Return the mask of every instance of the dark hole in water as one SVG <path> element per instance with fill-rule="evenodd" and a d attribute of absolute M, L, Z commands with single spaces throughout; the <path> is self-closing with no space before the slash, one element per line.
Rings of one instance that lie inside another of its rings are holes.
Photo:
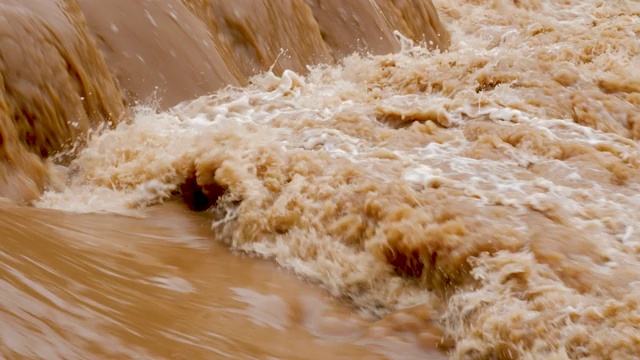
<path fill-rule="evenodd" d="M 402 276 L 406 276 L 414 278 L 420 277 L 422 275 L 424 268 L 424 264 L 420 260 L 419 254 L 417 251 L 413 251 L 410 255 L 408 255 L 401 253 L 393 253 L 389 252 L 387 255 L 387 261 L 393 266 L 396 273 Z M 435 262 L 435 258 L 432 257 L 433 261 Z"/>
<path fill-rule="evenodd" d="M 195 175 L 190 177 L 182 184 L 180 189 L 184 200 L 188 207 L 193 211 L 197 211 L 199 212 L 207 210 L 216 204 L 218 198 L 224 194 L 227 189 L 217 184 L 209 184 L 202 186 L 197 183 Z"/>
<path fill-rule="evenodd" d="M 203 211 L 207 209 L 211 206 L 211 202 L 209 198 L 204 194 L 202 190 L 199 189 L 193 193 L 192 208 L 196 211 Z"/>

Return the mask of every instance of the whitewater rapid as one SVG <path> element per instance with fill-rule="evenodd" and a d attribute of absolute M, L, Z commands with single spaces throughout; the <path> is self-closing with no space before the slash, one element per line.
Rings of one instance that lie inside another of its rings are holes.
<path fill-rule="evenodd" d="M 638 352 L 637 302 L 640 273 L 637 238 L 639 161 L 638 132 L 638 35 L 640 9 L 635 1 L 595 1 L 435 2 L 443 18 L 451 24 L 452 46 L 446 53 L 419 47 L 397 34 L 402 50 L 395 54 L 374 56 L 351 55 L 340 64 L 311 67 L 308 76 L 285 70 L 281 77 L 270 73 L 255 76 L 246 88 L 228 88 L 161 113 L 141 107 L 132 122 L 120 124 L 116 129 L 96 134 L 68 168 L 59 189 L 46 192 L 36 206 L 84 212 L 129 212 L 173 197 L 189 181 L 215 204 L 208 212 L 214 236 L 234 249 L 266 257 L 354 303 L 365 313 L 375 317 L 398 311 L 428 313 L 415 331 L 439 324 L 455 358 L 630 358 Z"/>

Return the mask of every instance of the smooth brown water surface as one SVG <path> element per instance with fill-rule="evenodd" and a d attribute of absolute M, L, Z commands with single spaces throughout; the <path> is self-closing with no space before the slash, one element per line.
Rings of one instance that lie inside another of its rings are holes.
<path fill-rule="evenodd" d="M 5 205 L 0 208 L 0 254 L 2 258 L 0 307 L 2 356 L 13 359 L 95 358 L 230 359 L 318 359 L 351 358 L 382 359 L 385 352 L 426 351 L 417 338 L 403 340 L 392 337 L 393 330 L 381 335 L 370 331 L 375 324 L 330 298 L 324 292 L 265 261 L 232 255 L 228 250 L 214 241 L 205 217 L 191 215 L 183 205 L 169 204 L 149 210 L 142 219 L 105 214 L 81 215 L 45 210 L 37 210 Z"/>
<path fill-rule="evenodd" d="M 208 27 L 179 0 L 143 1 L 117 0 L 109 2 L 109 6 L 105 6 L 102 0 L 77 0 L 87 20 L 88 28 L 93 33 L 111 71 L 120 84 L 131 102 L 154 100 L 164 107 L 211 92 L 227 85 L 238 85 L 246 83 L 246 79 L 235 66 L 233 62 L 221 53 L 220 45 L 211 34 Z"/>

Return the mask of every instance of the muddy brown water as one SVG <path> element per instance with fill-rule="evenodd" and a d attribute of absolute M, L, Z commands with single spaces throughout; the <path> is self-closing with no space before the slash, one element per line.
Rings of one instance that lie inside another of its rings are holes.
<path fill-rule="evenodd" d="M 0 197 L 0 287 L 0 355 L 7 358 L 80 359 L 95 358 L 384 359 L 443 358 L 466 359 L 628 359 L 639 354 L 640 204 L 640 62 L 640 7 L 637 1 L 379 0 L 150 1 L 38 0 L 0 0 Z"/>
<path fill-rule="evenodd" d="M 421 340 L 416 334 L 409 336 L 362 314 L 350 302 L 334 297 L 318 286 L 266 260 L 232 251 L 212 232 L 210 218 L 187 209 L 181 198 L 128 215 L 89 211 L 37 209 L 31 206 L 44 190 L 66 185 L 58 165 L 67 165 L 85 145 L 87 133 L 131 120 L 133 106 L 142 101 L 163 109 L 228 86 L 247 85 L 249 78 L 274 66 L 278 74 L 289 68 L 303 73 L 309 64 L 334 63 L 352 51 L 370 49 L 379 54 L 399 49 L 391 30 L 400 15 L 388 19 L 371 3 L 362 1 L 334 20 L 327 16 L 341 5 L 330 2 L 258 1 L 231 4 L 225 1 L 95 1 L 91 0 L 27 1 L 0 1 L 2 95 L 0 192 L 6 199 L 0 206 L 0 283 L 3 295 L 0 301 L 0 356 L 9 359 L 134 359 L 320 359 L 353 358 L 382 359 L 404 354 L 417 358 L 428 352 L 437 355 L 438 332 Z M 337 23 L 343 28 L 358 25 L 358 33 L 340 38 L 334 27 Z M 432 35 L 414 32 L 416 39 Z M 423 12 L 416 19 L 429 23 Z"/>

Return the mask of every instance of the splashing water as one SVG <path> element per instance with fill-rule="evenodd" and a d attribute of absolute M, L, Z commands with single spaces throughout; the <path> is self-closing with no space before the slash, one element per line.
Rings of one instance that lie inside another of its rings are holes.
<path fill-rule="evenodd" d="M 397 311 L 416 312 L 434 308 L 454 358 L 631 358 L 640 351 L 638 322 L 640 289 L 639 195 L 640 45 L 640 3 L 632 1 L 493 1 L 435 1 L 453 36 L 449 52 L 431 51 L 404 41 L 400 53 L 382 56 L 350 56 L 339 64 L 314 66 L 306 77 L 287 70 L 280 77 L 268 72 L 254 77 L 246 88 L 229 88 L 160 113 L 140 107 L 133 121 L 94 136 L 68 169 L 65 189 L 45 193 L 36 206 L 83 212 L 133 212 L 190 189 L 207 198 L 212 232 L 235 250 L 262 255 L 321 285 L 338 297 L 347 298 L 369 315 L 380 316 Z"/>

